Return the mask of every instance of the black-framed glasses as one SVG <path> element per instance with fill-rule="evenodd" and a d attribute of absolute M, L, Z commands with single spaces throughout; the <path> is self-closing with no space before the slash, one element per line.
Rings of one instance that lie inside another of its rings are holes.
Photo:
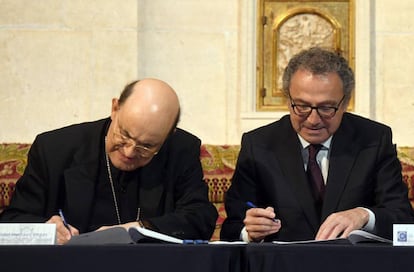
<path fill-rule="evenodd" d="M 292 109 L 295 114 L 301 117 L 308 117 L 314 109 L 315 109 L 320 117 L 325 119 L 332 118 L 336 113 L 345 98 L 345 94 L 336 106 L 314 106 L 303 104 L 295 104 L 292 99 L 293 98 L 290 98 L 291 104 Z"/>
<path fill-rule="evenodd" d="M 129 147 L 133 146 L 135 150 L 141 158 L 147 159 L 151 158 L 157 154 L 158 154 L 158 151 L 151 150 L 151 149 L 140 144 L 137 144 L 135 140 L 126 135 L 122 134 L 121 129 L 119 126 L 119 122 L 117 120 L 117 128 L 119 132 L 113 131 L 114 138 L 116 142 L 116 144 L 120 146 L 129 148 Z"/>

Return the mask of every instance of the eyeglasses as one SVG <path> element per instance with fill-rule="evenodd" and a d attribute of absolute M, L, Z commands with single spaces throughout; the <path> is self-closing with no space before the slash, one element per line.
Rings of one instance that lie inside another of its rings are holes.
<path fill-rule="evenodd" d="M 291 102 L 291 106 L 295 114 L 301 117 L 308 117 L 314 109 L 317 111 L 318 115 L 322 118 L 328 119 L 333 117 L 336 113 L 339 108 L 339 107 L 344 100 L 345 98 L 345 94 L 340 101 L 337 105 L 338 106 L 314 106 L 302 104 L 295 104 L 292 99 L 293 98 L 290 98 Z"/>
<path fill-rule="evenodd" d="M 135 150 L 139 155 L 142 158 L 147 159 L 151 158 L 157 154 L 158 154 L 158 151 L 154 151 L 149 148 L 139 144 L 136 144 L 135 140 L 121 133 L 120 130 L 119 123 L 117 122 L 118 123 L 117 128 L 119 132 L 114 131 L 113 133 L 115 141 L 117 142 L 117 145 L 121 145 L 120 146 L 129 148 L 129 147 L 133 146 Z"/>

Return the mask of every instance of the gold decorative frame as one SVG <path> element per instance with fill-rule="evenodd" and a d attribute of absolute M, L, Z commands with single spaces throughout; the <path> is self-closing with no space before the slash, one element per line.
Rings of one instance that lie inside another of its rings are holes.
<path fill-rule="evenodd" d="M 304 0 L 298 1 L 276 0 L 258 0 L 257 19 L 257 70 L 256 93 L 256 111 L 287 111 L 287 99 L 282 92 L 281 81 L 283 70 L 291 56 L 304 49 L 314 46 L 319 46 L 337 51 L 342 54 L 349 62 L 351 67 L 354 68 L 354 0 L 330 1 L 314 1 Z M 348 109 L 353 110 L 354 102 L 353 96 Z"/>

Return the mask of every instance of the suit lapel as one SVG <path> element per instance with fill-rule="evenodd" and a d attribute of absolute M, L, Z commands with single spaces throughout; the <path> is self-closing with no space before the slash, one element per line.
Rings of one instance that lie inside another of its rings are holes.
<path fill-rule="evenodd" d="M 286 118 L 284 132 L 279 135 L 285 135 L 285 137 L 275 142 L 275 150 L 276 158 L 281 166 L 283 173 L 289 184 L 291 184 L 293 192 L 311 226 L 313 227 L 315 231 L 319 228 L 319 218 L 314 205 L 310 204 L 314 202 L 311 190 L 305 173 L 302 156 L 302 148 L 296 133 L 290 125 L 290 121 Z"/>
<path fill-rule="evenodd" d="M 80 231 L 86 231 L 88 227 L 95 191 L 95 186 L 98 179 L 98 174 L 100 163 L 100 158 L 104 156 L 104 131 L 107 126 L 108 120 L 97 123 L 96 132 L 89 140 L 79 147 L 78 151 L 74 154 L 72 166 L 64 171 L 65 189 L 65 204 L 69 213 L 66 215 L 74 225 L 79 226 Z"/>
<path fill-rule="evenodd" d="M 158 215 L 162 212 L 164 205 L 163 199 L 166 199 L 162 196 L 166 193 L 165 190 L 165 184 L 164 180 L 166 176 L 165 167 L 164 167 L 166 159 L 164 155 L 165 152 L 161 152 L 155 156 L 150 163 L 146 166 L 142 168 L 141 173 L 140 181 L 139 200 L 139 206 L 141 209 L 141 214 L 142 218 L 154 217 Z"/>
<path fill-rule="evenodd" d="M 353 141 L 355 131 L 352 126 L 349 126 L 347 120 L 346 115 L 344 115 L 342 123 L 340 127 L 335 134 L 332 141 L 329 162 L 329 170 L 326 187 L 324 203 L 322 209 L 322 220 L 324 220 L 328 215 L 337 210 L 338 204 L 339 203 L 349 175 L 353 166 L 359 150 L 356 141 Z"/>
<path fill-rule="evenodd" d="M 66 215 L 74 225 L 79 226 L 82 231 L 86 230 L 88 225 L 92 204 L 97 176 L 96 175 L 98 162 L 94 163 L 78 165 L 66 170 L 64 173 L 65 179 L 66 201 L 67 208 L 70 213 Z"/>

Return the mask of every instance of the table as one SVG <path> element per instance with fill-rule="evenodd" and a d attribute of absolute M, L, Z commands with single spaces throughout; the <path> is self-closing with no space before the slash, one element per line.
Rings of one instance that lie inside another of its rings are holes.
<path fill-rule="evenodd" d="M 412 271 L 414 266 L 414 247 L 394 247 L 390 245 L 376 244 L 360 244 L 356 245 L 346 244 L 300 244 L 278 245 L 264 243 L 266 244 L 249 244 L 246 248 L 247 267 L 248 271 L 260 271 L 264 272 L 271 271 L 329 271 L 342 272 L 357 271 L 366 272 L 373 271 L 377 272 L 384 271 L 390 272 L 391 271 L 405 272 Z"/>
<path fill-rule="evenodd" d="M 393 247 L 389 245 L 368 244 L 358 245 L 336 244 L 301 244 L 279 245 L 269 243 L 238 245 L 193 245 L 159 244 L 115 245 L 104 245 L 94 246 L 90 245 L 62 246 L 0 246 L 0 271 L 26 272 L 31 271 L 45 271 L 64 272 L 89 271 L 110 272 L 134 271 L 207 272 L 242 272 L 331 271 L 340 272 L 344 271 L 367 272 L 397 271 L 407 272 L 412 271 L 414 263 L 414 247 Z"/>
<path fill-rule="evenodd" d="M 154 272 L 158 271 L 201 272 L 216 272 L 243 271 L 241 258 L 245 247 L 238 245 L 189 245 L 167 244 L 139 244 L 135 245 L 107 245 L 93 246 L 87 245 L 69 246 L 0 246 L 0 271 L 43 271 L 65 272 L 88 271 L 111 272 L 134 271 L 149 271 Z"/>

